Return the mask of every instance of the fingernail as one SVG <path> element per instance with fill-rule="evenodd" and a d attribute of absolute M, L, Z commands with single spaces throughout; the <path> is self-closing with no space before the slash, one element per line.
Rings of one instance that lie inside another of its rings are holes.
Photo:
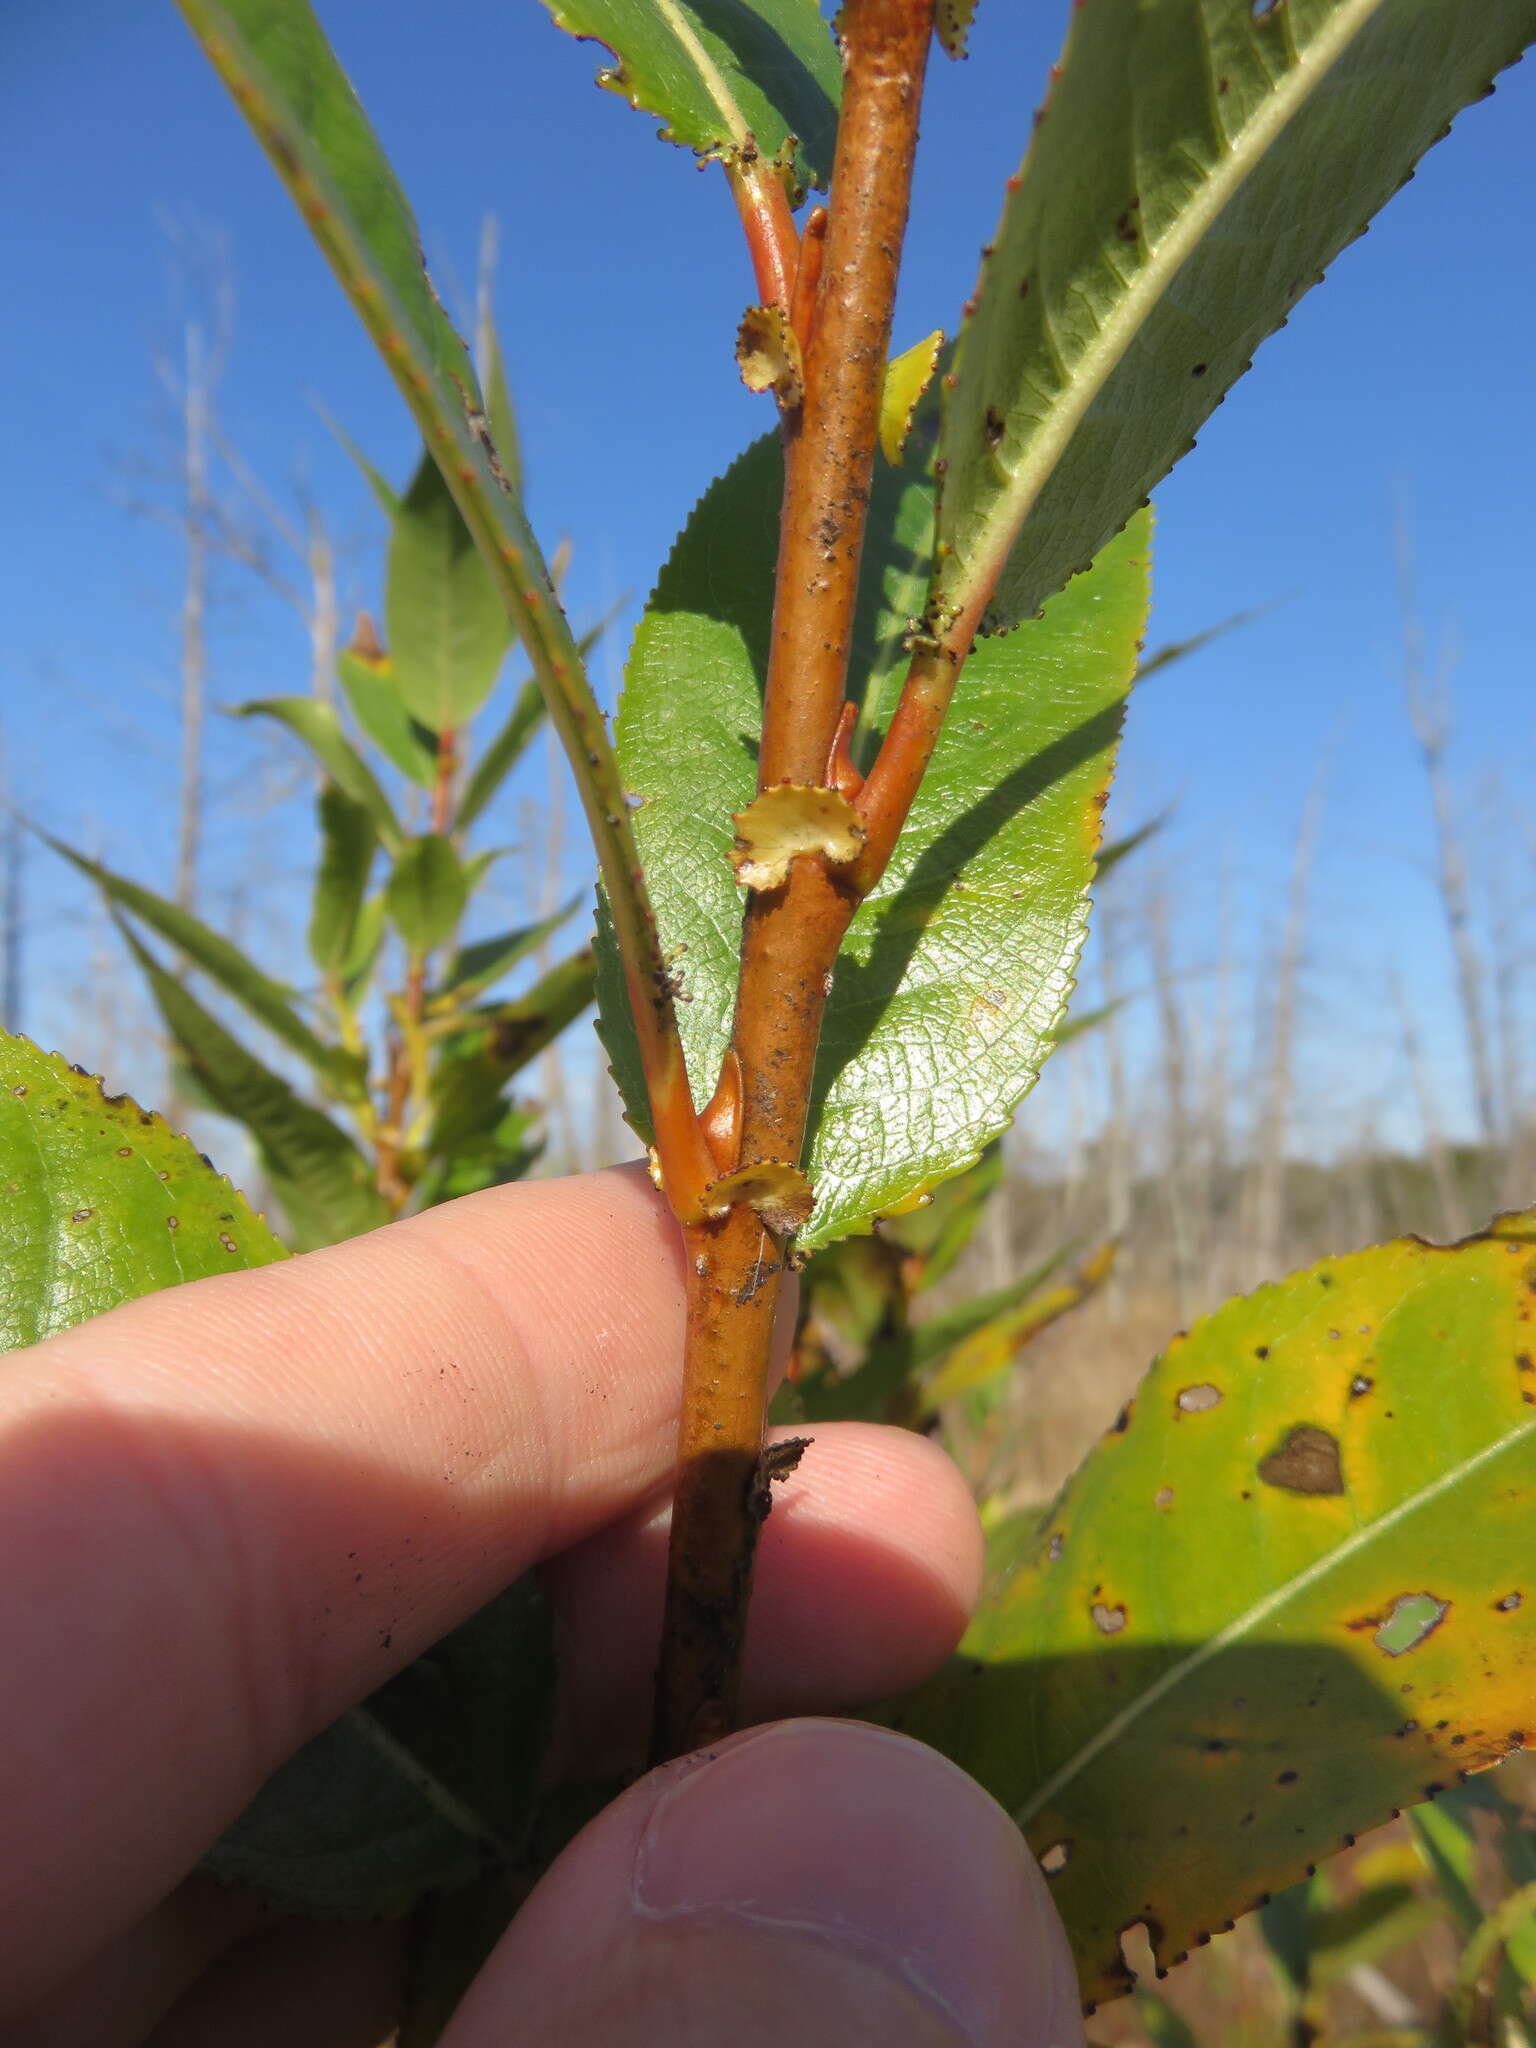
<path fill-rule="evenodd" d="M 863 1723 L 799 1719 L 752 1732 L 678 1764 L 653 1807 L 634 1865 L 633 1902 L 637 1914 L 654 1921 L 709 1914 L 839 1947 L 896 1976 L 940 2012 L 964 2041 L 1021 2048 L 1066 2048 L 1082 2039 L 1071 1959 L 1039 1869 L 1013 1822 L 981 1788 L 939 1754 L 904 1737 Z"/>

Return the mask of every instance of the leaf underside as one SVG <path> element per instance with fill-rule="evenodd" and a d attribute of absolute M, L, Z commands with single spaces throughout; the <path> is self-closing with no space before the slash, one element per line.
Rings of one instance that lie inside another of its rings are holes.
<path fill-rule="evenodd" d="M 1168 1347 L 1126 1410 L 1034 1528 L 1008 1531 L 1012 1552 L 952 1666 L 887 1717 L 953 1756 L 1015 1814 L 1050 1876 L 1090 2002 L 1127 1989 L 1119 1936 L 1144 1922 L 1163 1968 L 1354 1835 L 1526 1743 L 1536 1676 L 1536 1589 L 1525 1572 L 1536 1477 L 1536 1211 L 1450 1249 L 1408 1239 L 1327 1262 L 1223 1307 Z"/>
<path fill-rule="evenodd" d="M 989 631 L 1016 625 L 1090 560 L 1182 454 L 1256 349 L 1413 171 L 1418 159 L 1536 33 L 1536 0 L 1278 0 L 1079 0 L 1050 97 L 984 263 L 945 402 L 940 598 L 961 605 L 1003 565 L 984 623 Z"/>
<path fill-rule="evenodd" d="M 1150 520 L 1142 517 L 1024 633 L 980 646 L 964 670 L 935 758 L 886 876 L 857 914 L 838 960 L 821 1035 L 806 1158 L 817 1204 L 798 1244 L 814 1251 L 960 1170 L 1008 1123 L 1051 1046 L 1083 938 L 1100 814 L 1147 603 Z M 662 936 L 684 996 L 678 1015 L 696 1099 L 710 1096 L 727 1041 L 737 975 L 742 899 L 731 868 L 732 816 L 752 799 L 782 471 L 776 439 L 756 443 L 705 496 L 679 540 L 635 637 L 615 731 Z M 871 731 L 889 715 L 903 670 L 901 643 L 921 600 L 933 504 L 920 450 L 899 470 L 877 469 L 849 693 L 869 703 Z M 598 980 L 603 1030 L 632 1122 L 645 1129 L 645 1098 L 630 1039 L 622 977 L 606 940 Z"/>
<path fill-rule="evenodd" d="M 613 68 L 600 72 L 598 83 L 663 121 L 662 136 L 707 158 L 738 153 L 749 135 L 761 155 L 776 158 L 793 137 L 795 182 L 824 187 L 830 175 L 841 86 L 840 62 L 816 0 L 546 0 L 556 25 L 579 38 L 600 40 L 617 58 Z"/>
<path fill-rule="evenodd" d="M 532 1815 L 553 1693 L 553 1650 L 548 1606 L 532 1574 L 520 1580 L 295 1755 L 267 1782 L 205 1860 L 222 1880 L 250 1884 L 286 1909 L 324 1918 L 355 1919 L 404 1911 L 425 1893 L 465 1884 L 488 1866 L 515 1855 Z"/>
<path fill-rule="evenodd" d="M 101 1081 L 17 1036 L 0 1037 L 0 1352 L 36 1342 L 127 1300 L 188 1279 L 275 1262 L 287 1254 L 239 1192 L 159 1116 L 143 1110 L 126 1095 L 108 1095 Z"/>

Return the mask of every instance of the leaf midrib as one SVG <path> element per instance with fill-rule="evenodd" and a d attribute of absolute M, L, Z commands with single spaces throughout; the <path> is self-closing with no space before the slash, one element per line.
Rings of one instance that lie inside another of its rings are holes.
<path fill-rule="evenodd" d="M 1016 1824 L 1024 1830 L 1064 1789 L 1139 1720 L 1203 1667 L 1381 1536 L 1536 1432 L 1535 1418 L 1520 1425 L 1421 1487 L 1287 1580 L 1161 1674 L 1146 1690 L 1120 1710 L 1047 1779 L 1015 1813 Z"/>
<path fill-rule="evenodd" d="M 739 148 L 745 145 L 749 131 L 744 112 L 731 94 L 728 85 L 694 31 L 676 0 L 652 0 L 653 5 L 695 65 L 702 83 L 730 130 L 733 143 Z"/>
<path fill-rule="evenodd" d="M 1307 99 L 1385 0 L 1344 0 L 1331 20 L 1297 53 L 1292 66 L 1229 149 L 1225 164 L 1213 172 L 1155 249 L 1082 356 L 1060 404 L 1052 410 L 1009 483 L 999 494 L 982 532 L 1001 537 L 979 547 L 945 596 L 964 611 L 980 587 L 996 581 L 1026 517 L 1067 450 L 1091 403 L 1113 373 L 1178 272 Z"/>

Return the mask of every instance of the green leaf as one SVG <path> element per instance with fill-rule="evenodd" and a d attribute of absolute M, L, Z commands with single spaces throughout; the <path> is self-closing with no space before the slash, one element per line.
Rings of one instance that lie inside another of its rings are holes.
<path fill-rule="evenodd" d="M 916 1423 L 947 1395 L 929 1388 L 919 1391 L 918 1382 L 926 1376 L 943 1373 L 947 1361 L 979 1333 L 1016 1312 L 1063 1262 L 1066 1254 L 1061 1252 L 999 1288 L 967 1299 L 917 1325 L 900 1328 L 871 1347 L 868 1357 L 852 1372 L 841 1378 L 823 1378 L 803 1386 L 801 1418 L 810 1423 L 849 1419 L 888 1420 L 890 1404 L 902 1389 L 911 1388 L 907 1418 Z"/>
<path fill-rule="evenodd" d="M 38 1341 L 130 1299 L 191 1279 L 273 1263 L 287 1254 L 246 1200 L 186 1139 L 124 1095 L 108 1095 L 101 1080 L 20 1038 L 0 1033 L 0 1352 Z"/>
<path fill-rule="evenodd" d="M 386 906 L 383 892 L 379 891 L 365 900 L 360 908 L 354 927 L 351 947 L 339 968 L 340 979 L 349 998 L 355 998 L 371 977 L 382 944 L 386 918 Z"/>
<path fill-rule="evenodd" d="M 386 592 L 386 624 L 392 680 L 409 715 L 434 732 L 457 730 L 470 721 L 492 691 L 512 634 L 500 593 L 431 454 L 424 452 L 394 525 L 389 552 Z"/>
<path fill-rule="evenodd" d="M 253 701 L 235 708 L 235 716 L 271 718 L 286 726 L 304 742 L 328 775 L 356 803 L 360 805 L 373 817 L 380 839 L 392 852 L 400 846 L 402 835 L 387 795 L 344 732 L 333 708 L 315 698 L 294 696 Z"/>
<path fill-rule="evenodd" d="M 513 1103 L 506 1091 L 518 1072 L 561 1033 L 592 1001 L 593 964 L 591 948 L 584 948 L 549 971 L 526 996 L 509 1003 L 489 1005 L 471 1013 L 467 1026 L 442 1042 L 430 1076 L 433 1114 L 424 1149 L 427 1164 L 416 1189 L 422 1207 L 522 1176 L 542 1153 L 538 1115 Z"/>
<path fill-rule="evenodd" d="M 391 873 L 386 890 L 387 911 L 411 953 L 418 958 L 431 952 L 454 933 L 468 899 L 468 880 L 452 841 L 440 833 L 428 833 L 408 841 Z"/>
<path fill-rule="evenodd" d="M 931 1408 L 993 1390 L 1003 1382 L 1019 1353 L 1051 1324 L 1075 1309 L 1101 1285 L 1113 1262 L 1113 1246 L 1105 1246 L 1074 1277 L 1035 1297 L 1032 1288 L 1016 1294 L 1015 1299 L 972 1327 L 934 1366 L 924 1389 L 925 1403 Z M 1048 1268 L 1039 1271 L 1042 1280 Z"/>
<path fill-rule="evenodd" d="M 1422 1807 L 1410 1817 L 1415 1840 L 1434 1876 L 1442 1898 L 1464 1942 L 1472 1938 L 1484 1921 L 1485 1911 L 1476 1890 L 1480 1851 L 1474 1816 L 1479 1807 L 1500 1821 L 1498 1844 L 1509 1883 L 1519 1888 L 1536 1881 L 1536 1848 L 1525 1826 L 1525 1815 L 1485 1780 L 1475 1780 L 1448 1788 L 1434 1804 Z M 1506 1946 L 1502 1989 L 1506 1997 L 1513 1996 L 1517 1977 L 1528 1986 L 1536 1985 L 1536 1923 L 1528 1919 L 1511 1930 Z"/>
<path fill-rule="evenodd" d="M 652 911 L 604 718 L 548 568 L 496 447 L 468 353 L 446 317 L 421 264 L 419 231 L 403 193 L 307 0 L 177 0 L 183 15 L 288 189 L 406 400 L 526 648 L 582 801 L 614 919 L 617 942 L 635 982 L 658 991 L 641 1022 L 651 1066 L 660 1076 L 675 1064 L 674 1025 Z"/>
<path fill-rule="evenodd" d="M 1536 32 L 1536 0 L 1296 0 L 1261 5 L 1255 0 L 1091 0 L 1074 11 L 1059 74 L 987 254 L 945 402 L 937 614 L 964 609 L 991 590 L 983 630 L 1005 629 L 1030 615 L 1103 547 L 1178 458 L 1265 338 L 1403 182 L 1460 109 L 1479 97 Z"/>
<path fill-rule="evenodd" d="M 951 1754 L 1014 1813 L 1050 1875 L 1090 1999 L 1122 1989 L 1119 1932 L 1144 1919 L 1163 1967 L 1342 1842 L 1526 1742 L 1536 1664 L 1536 1590 L 1523 1574 L 1536 1481 L 1536 1379 L 1528 1310 L 1536 1280 L 1536 1212 L 1449 1249 L 1407 1239 L 1326 1263 L 1225 1306 L 1173 1343 L 1045 1517 L 1011 1579 L 991 1590 L 950 1672 L 894 1709 L 891 1719 Z M 1396 1626 L 1408 1606 L 1420 1617 L 1409 1641 Z"/>
<path fill-rule="evenodd" d="M 296 1754 L 278 1770 L 205 1859 L 219 1879 L 251 1885 L 283 1909 L 331 1920 L 399 1914 L 428 1892 L 461 1885 L 515 1854 L 531 1820 L 550 1722 L 555 1660 L 548 1609 L 533 1575 L 519 1581 Z"/>
<path fill-rule="evenodd" d="M 379 838 L 371 812 L 330 781 L 321 790 L 318 800 L 321 847 L 308 933 L 309 953 L 323 974 L 340 974 L 352 957 L 357 928 Z"/>
<path fill-rule="evenodd" d="M 387 656 L 371 661 L 349 648 L 338 655 L 337 674 L 359 727 L 394 765 L 420 788 L 433 789 L 439 772 L 436 736 L 410 716 L 394 679 L 393 664 Z"/>
<path fill-rule="evenodd" d="M 393 520 L 399 508 L 399 495 L 377 467 L 366 457 L 358 446 L 322 405 L 317 410 L 337 442 L 351 458 L 367 484 L 376 502 L 387 518 Z"/>
<path fill-rule="evenodd" d="M 468 780 L 458 806 L 457 819 L 460 830 L 466 830 L 477 819 L 523 753 L 546 713 L 537 682 L 530 680 L 519 690 L 509 717 L 482 754 Z"/>
<path fill-rule="evenodd" d="M 835 969 L 814 1084 L 807 1162 L 818 1199 L 799 1245 L 813 1251 L 966 1167 L 1007 1124 L 1051 1046 L 1083 937 L 1099 817 L 1147 600 L 1150 521 L 1139 518 L 1025 633 L 980 646 L 965 668 L 934 760 L 883 882 L 859 910 Z M 678 542 L 635 637 L 615 737 L 625 784 L 641 801 L 634 828 L 652 886 L 660 938 L 688 997 L 678 1016 L 696 1099 L 708 1099 L 728 1037 L 739 955 L 740 897 L 729 861 L 733 814 L 753 797 L 781 470 L 776 439 L 758 443 L 707 494 Z M 877 469 L 850 691 L 888 707 L 899 678 L 899 644 L 923 574 L 921 554 L 932 505 L 919 451 L 902 471 Z M 602 1025 L 631 1121 L 644 1129 L 644 1096 L 633 1055 L 622 976 L 606 948 L 600 985 Z"/>
<path fill-rule="evenodd" d="M 484 382 L 487 418 L 503 471 L 514 493 L 521 495 L 523 486 L 520 434 L 499 340 L 492 325 L 488 321 L 484 331 Z"/>
<path fill-rule="evenodd" d="M 125 924 L 122 933 L 146 978 L 167 1029 L 218 1110 L 246 1127 L 286 1214 L 295 1246 L 301 1250 L 339 1241 L 387 1222 L 388 1209 L 375 1186 L 369 1164 L 345 1132 L 242 1047 L 150 953 Z"/>
<path fill-rule="evenodd" d="M 617 59 L 613 67 L 599 72 L 598 83 L 663 121 L 662 137 L 692 150 L 702 160 L 736 157 L 751 139 L 762 156 L 776 157 L 794 140 L 794 182 L 824 187 L 830 175 L 841 86 L 840 66 L 828 28 L 816 0 L 545 0 L 557 25 L 575 36 L 604 42 Z"/>
<path fill-rule="evenodd" d="M 1174 2008 L 1164 2000 L 1151 1993 L 1139 1992 L 1135 2000 L 1136 2015 L 1152 2048 L 1199 2048 L 1197 2037 Z"/>
<path fill-rule="evenodd" d="M 476 1027 L 485 1029 L 487 1053 L 508 1079 L 552 1043 L 593 1001 L 595 971 L 592 947 L 586 945 L 550 969 L 523 997 L 485 1005 L 470 1013 Z"/>
<path fill-rule="evenodd" d="M 558 929 L 569 918 L 576 906 L 575 898 L 546 919 L 466 945 L 452 955 L 434 997 L 462 1001 L 485 990 L 506 975 Z"/>
<path fill-rule="evenodd" d="M 357 1061 L 345 1049 L 322 1042 L 295 1009 L 290 989 L 266 976 L 236 947 L 189 912 L 44 834 L 47 844 L 98 885 L 108 902 L 133 914 L 173 945 L 279 1039 L 342 1093 L 354 1095 L 359 1084 Z"/>

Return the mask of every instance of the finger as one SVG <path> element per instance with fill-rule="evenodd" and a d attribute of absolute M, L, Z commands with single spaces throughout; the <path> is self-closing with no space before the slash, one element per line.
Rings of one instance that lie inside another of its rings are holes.
<path fill-rule="evenodd" d="M 928 1438 L 899 1429 L 849 1423 L 820 1426 L 797 1470 L 776 1495 L 760 1540 L 743 1681 L 743 1711 L 748 1720 L 849 1710 L 904 1690 L 928 1675 L 953 1648 L 969 1619 L 980 1585 L 983 1540 L 972 1496 L 951 1460 Z M 558 1618 L 567 1760 L 580 1773 L 616 1774 L 642 1763 L 664 1583 L 669 1510 L 665 1504 L 640 1510 L 600 1532 L 544 1569 Z"/>
<path fill-rule="evenodd" d="M 848 2042 L 890 2039 L 908 2048 L 1069 2048 L 1083 2041 L 1071 1957 L 1037 1865 L 1012 1822 L 976 1784 L 931 1749 L 857 1722 L 780 1722 L 653 1773 L 591 1823 L 540 1882 L 448 2028 L 442 2048 L 498 2048 L 511 2037 L 531 2048 L 574 2041 L 615 2048 L 731 2042 L 738 2048 L 844 2048 Z"/>
<path fill-rule="evenodd" d="M 576 1539 L 658 1488 L 673 1456 L 683 1315 L 677 1233 L 643 1175 L 624 1171 L 492 1191 L 337 1248 L 138 1301 L 7 1361 L 0 1379 L 0 1626 L 7 1742 L 0 1749 L 0 2016 L 15 2009 L 140 1916 L 182 1875 L 282 1758 L 474 1610 L 534 1559 Z"/>
<path fill-rule="evenodd" d="M 218 1962 L 176 2005 L 148 2040 L 147 2048 L 345 2048 L 373 2048 L 392 2039 L 399 2012 L 403 1961 L 408 1935 L 407 1923 L 326 1924 L 288 1921 L 239 1945 Z"/>
<path fill-rule="evenodd" d="M 37 2004 L 11 2017 L 5 2032 L 6 2048 L 137 2048 L 200 1975 L 272 1915 L 254 1893 L 195 1876 L 160 1903 L 146 1919 L 93 1955 L 85 1968 L 54 1988 Z"/>

